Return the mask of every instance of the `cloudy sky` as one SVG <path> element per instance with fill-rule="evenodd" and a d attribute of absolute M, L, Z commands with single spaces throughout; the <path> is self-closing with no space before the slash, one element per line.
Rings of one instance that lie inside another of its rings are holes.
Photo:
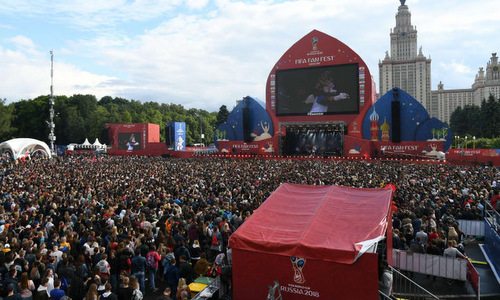
<path fill-rule="evenodd" d="M 0 0 L 0 7 L 0 98 L 6 98 L 8 103 L 50 94 L 50 50 L 54 50 L 54 91 L 55 95 L 92 94 L 99 98 L 108 95 L 143 101 L 152 101 L 181 104 L 188 108 L 192 107 L 215 111 L 223 104 L 232 109 L 236 100 L 248 95 L 265 100 L 265 83 L 271 69 L 285 51 L 306 34 L 315 29 L 337 38 L 358 53 L 367 64 L 378 86 L 378 61 L 383 58 L 390 45 L 389 34 L 395 23 L 395 15 L 400 4 L 399 0 L 294 0 L 17 0 Z M 418 29 L 418 45 L 422 46 L 424 55 L 432 57 L 432 88 L 436 89 L 439 81 L 443 81 L 445 89 L 470 88 L 479 67 L 484 67 L 493 52 L 500 52 L 499 25 L 500 0 L 407 0 L 407 4 L 412 14 L 412 23 Z"/>

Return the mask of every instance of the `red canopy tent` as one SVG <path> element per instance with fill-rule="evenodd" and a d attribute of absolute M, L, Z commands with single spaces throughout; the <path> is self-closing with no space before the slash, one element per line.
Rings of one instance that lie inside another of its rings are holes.
<path fill-rule="evenodd" d="M 378 242 L 388 236 L 388 246 L 392 245 L 391 206 L 392 189 L 366 189 L 335 186 L 312 186 L 289 184 L 282 184 L 239 229 L 232 234 L 229 242 L 233 255 L 233 299 L 266 299 L 267 295 L 281 293 L 283 299 L 306 299 L 311 297 L 325 299 L 376 299 L 378 295 L 378 256 L 375 252 Z M 280 285 L 274 293 L 270 287 Z"/>

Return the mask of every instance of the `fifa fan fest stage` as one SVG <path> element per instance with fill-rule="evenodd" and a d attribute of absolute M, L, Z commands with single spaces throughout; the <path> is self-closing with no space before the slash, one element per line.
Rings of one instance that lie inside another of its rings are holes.
<path fill-rule="evenodd" d="M 448 125 L 431 116 L 416 99 L 398 87 L 376 99 L 375 84 L 369 69 L 361 57 L 344 43 L 322 32 L 314 30 L 295 43 L 276 63 L 269 74 L 266 86 L 266 102 L 248 96 L 242 99 L 232 111 L 227 120 L 216 129 L 214 139 L 217 153 L 239 157 L 258 156 L 286 157 L 305 156 L 362 159 L 386 158 L 391 159 L 445 159 L 458 163 L 462 161 L 500 165 L 500 152 L 495 150 L 475 149 L 450 149 L 453 137 Z M 188 157 L 207 152 L 186 148 L 185 122 L 170 122 L 166 129 L 166 143 L 160 143 L 159 126 L 154 124 L 108 124 L 108 133 L 112 147 L 107 151 L 113 155 L 166 155 L 176 157 Z"/>
<path fill-rule="evenodd" d="M 281 156 L 309 155 L 325 157 L 350 157 L 367 158 L 388 156 L 395 157 L 406 156 L 436 158 L 440 152 L 445 152 L 451 145 L 451 134 L 446 124 L 430 116 L 419 102 L 404 91 L 396 87 L 377 101 L 375 87 L 371 73 L 362 58 L 350 48 L 338 40 L 321 32 L 314 30 L 294 44 L 276 63 L 269 74 L 266 86 L 266 101 L 265 105 L 257 99 L 247 97 L 242 100 L 231 113 L 227 121 L 217 128 L 216 141 L 219 151 L 228 153 L 275 154 Z"/>

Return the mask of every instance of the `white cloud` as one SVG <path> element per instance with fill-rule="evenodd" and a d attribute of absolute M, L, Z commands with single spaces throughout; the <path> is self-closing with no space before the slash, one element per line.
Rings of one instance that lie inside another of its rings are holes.
<path fill-rule="evenodd" d="M 1 98 L 5 98 L 10 102 L 33 98 L 50 93 L 50 57 L 39 52 L 24 52 L 21 50 L 16 51 L 0 48 L 0 65 L 2 65 L 2 73 L 5 75 L 0 82 Z M 104 83 L 115 79 L 111 77 L 97 75 L 78 69 L 72 65 L 54 62 L 54 94 L 59 95 L 88 94 L 106 94 L 111 91 L 119 92 L 121 87 L 116 85 L 110 91 L 109 87 L 100 87 Z"/>
<path fill-rule="evenodd" d="M 265 85 L 269 72 L 284 52 L 302 37 L 315 28 L 338 39 L 354 50 L 366 63 L 378 86 L 378 62 L 390 48 L 389 32 L 395 25 L 395 16 L 399 2 L 394 0 L 363 1 L 315 0 L 278 1 L 274 0 L 241 1 L 221 0 L 130 0 L 90 1 L 40 0 L 35 2 L 26 0 L 2 0 L 0 4 L 0 15 L 17 14 L 32 18 L 48 18 L 52 23 L 77 33 L 86 34 L 62 37 L 63 44 L 56 48 L 55 92 L 59 94 L 88 93 L 101 97 L 107 95 L 146 101 L 160 101 L 180 103 L 186 106 L 216 110 L 223 104 L 232 107 L 234 101 L 248 95 L 265 99 Z M 500 52 L 500 43 L 493 37 L 499 24 L 493 12 L 500 8 L 496 1 L 480 0 L 473 2 L 444 0 L 440 1 L 407 1 L 412 15 L 412 22 L 418 29 L 418 45 L 423 47 L 424 54 L 433 58 L 433 88 L 441 80 L 450 88 L 469 88 L 478 68 L 485 65 L 491 52 Z M 12 50 L 2 50 L 0 61 L 8 54 L 13 63 L 21 67 L 11 69 L 12 101 L 48 93 L 49 65 L 46 52 L 41 55 L 37 50 L 42 51 L 40 36 L 24 34 L 9 39 L 17 45 Z M 0 82 L 0 90 L 8 90 L 11 86 Z M 29 78 L 30 85 L 25 85 L 25 78 Z"/>
<path fill-rule="evenodd" d="M 186 0 L 186 2 L 185 2 L 188 7 L 192 9 L 201 9 L 205 7 L 209 1 L 210 0 Z"/>
<path fill-rule="evenodd" d="M 35 48 L 35 44 L 34 43 L 31 39 L 24 36 L 17 36 L 6 40 L 8 41 L 7 42 L 13 43 L 17 48 L 34 49 Z"/>
<path fill-rule="evenodd" d="M 454 72 L 462 73 L 471 74 L 473 73 L 471 69 L 468 66 L 458 62 L 454 61 L 453 61 L 451 65 L 451 71 Z M 446 68 L 447 68 L 446 64 L 441 64 Z"/>
<path fill-rule="evenodd" d="M 32 18 L 43 17 L 50 22 L 81 30 L 100 31 L 132 21 L 147 21 L 158 17 L 170 11 L 182 3 L 182 0 L 135 0 L 131 1 L 123 0 L 76 0 L 72 1 L 60 0 L 40 0 L 36 1 L 24 0 L 2 0 L 0 3 L 0 11 L 4 14 L 21 14 L 26 18 Z"/>
<path fill-rule="evenodd" d="M 259 97 L 264 100 L 264 89 L 268 74 L 274 64 L 291 45 L 307 33 L 323 23 L 330 16 L 338 14 L 340 19 L 348 9 L 342 7 L 324 12 L 331 1 L 318 1 L 315 7 L 308 1 L 299 1 L 292 3 L 279 3 L 265 2 L 258 5 L 224 1 L 219 3 L 219 10 L 212 16 L 181 15 L 164 23 L 142 35 L 130 40 L 126 47 L 109 47 L 103 52 L 104 60 L 117 72 L 125 72 L 130 76 L 131 82 L 135 82 L 138 88 L 132 87 L 126 92 L 139 95 L 145 86 L 150 88 L 152 94 L 156 94 L 157 98 L 169 101 L 180 101 L 188 107 L 202 107 L 214 110 L 223 104 L 230 105 L 236 100 L 248 95 Z M 322 13 L 314 15 L 314 9 Z"/>

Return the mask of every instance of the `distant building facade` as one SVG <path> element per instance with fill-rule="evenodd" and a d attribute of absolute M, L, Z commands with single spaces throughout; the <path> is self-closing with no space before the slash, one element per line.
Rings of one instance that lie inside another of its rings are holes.
<path fill-rule="evenodd" d="M 456 108 L 474 104 L 480 106 L 483 99 L 487 99 L 491 95 L 500 100 L 500 67 L 497 54 L 493 53 L 487 65 L 485 71 L 481 66 L 471 88 L 461 89 L 445 90 L 442 81 L 438 85 L 438 90 L 431 91 L 431 59 L 424 56 L 420 47 L 417 55 L 417 30 L 411 23 L 411 14 L 404 0 L 400 0 L 401 4 L 396 15 L 396 25 L 390 32 L 391 44 L 390 54 L 386 52 L 385 58 L 379 62 L 379 95 L 383 95 L 394 87 L 399 87 L 411 95 L 421 103 L 431 116 L 449 124 L 450 116 Z"/>
<path fill-rule="evenodd" d="M 411 23 L 411 14 L 404 0 L 401 0 L 401 4 L 396 15 L 396 26 L 391 31 L 390 36 L 391 40 L 390 45 L 390 55 L 387 50 L 384 60 L 379 61 L 379 95 L 383 95 L 395 87 L 399 87 L 411 95 L 416 99 L 429 111 L 431 111 L 431 59 L 424 56 L 422 52 L 422 47 L 417 51 L 417 30 Z"/>
<path fill-rule="evenodd" d="M 500 99 L 500 67 L 498 60 L 497 53 L 492 53 L 492 56 L 486 67 L 486 73 L 482 66 L 476 76 L 473 85 L 468 89 L 459 89 L 445 90 L 442 81 L 438 85 L 438 90 L 432 92 L 432 103 L 437 105 L 437 110 L 429 113 L 437 118 L 449 124 L 450 116 L 457 107 L 463 107 L 467 105 L 474 105 L 481 106 L 482 99 L 487 99 L 491 93 L 496 99 Z"/>

